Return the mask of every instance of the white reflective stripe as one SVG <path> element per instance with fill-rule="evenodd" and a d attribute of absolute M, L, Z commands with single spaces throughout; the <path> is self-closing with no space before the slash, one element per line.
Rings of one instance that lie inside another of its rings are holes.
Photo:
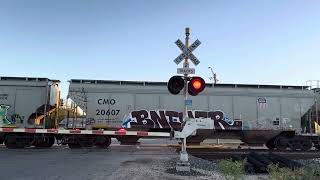
<path fill-rule="evenodd" d="M 34 132 L 39 133 L 48 133 L 47 129 L 36 129 L 36 131 Z"/>
<path fill-rule="evenodd" d="M 70 131 L 68 130 L 59 129 L 57 134 L 70 134 Z"/>
<path fill-rule="evenodd" d="M 23 128 L 24 129 L 20 128 L 13 128 L 13 132 L 25 132 L 25 129 Z"/>
<path fill-rule="evenodd" d="M 103 131 L 103 134 L 108 135 L 115 135 L 115 131 Z"/>
<path fill-rule="evenodd" d="M 81 130 L 80 134 L 93 134 L 92 130 Z"/>
<path fill-rule="evenodd" d="M 126 135 L 137 135 L 138 133 L 139 132 L 133 131 L 126 131 Z"/>
<path fill-rule="evenodd" d="M 148 136 L 158 136 L 165 137 L 169 137 L 172 135 L 170 133 L 160 132 L 148 132 Z"/>

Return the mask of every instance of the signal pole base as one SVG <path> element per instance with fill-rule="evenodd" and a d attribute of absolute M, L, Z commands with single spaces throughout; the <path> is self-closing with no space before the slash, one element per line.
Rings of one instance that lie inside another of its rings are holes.
<path fill-rule="evenodd" d="M 181 151 L 180 154 L 180 161 L 177 162 L 176 167 L 176 171 L 181 172 L 190 172 L 190 163 L 188 161 L 188 155 L 186 151 Z"/>
<path fill-rule="evenodd" d="M 188 162 L 182 161 L 178 161 L 176 165 L 176 171 L 181 172 L 190 172 L 190 163 Z"/>

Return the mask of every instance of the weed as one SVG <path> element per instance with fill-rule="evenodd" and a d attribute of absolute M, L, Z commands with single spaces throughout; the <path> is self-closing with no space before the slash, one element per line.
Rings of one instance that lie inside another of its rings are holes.
<path fill-rule="evenodd" d="M 231 179 L 235 180 L 242 179 L 245 174 L 245 166 L 246 160 L 240 161 L 232 161 L 231 159 L 227 159 L 225 160 L 221 160 L 218 164 L 219 169 L 224 175 L 226 179 Z"/>

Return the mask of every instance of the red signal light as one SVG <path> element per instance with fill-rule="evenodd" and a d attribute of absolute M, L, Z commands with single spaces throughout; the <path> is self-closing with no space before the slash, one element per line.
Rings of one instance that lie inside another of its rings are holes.
<path fill-rule="evenodd" d="M 196 96 L 197 95 L 204 90 L 205 86 L 205 81 L 200 77 L 192 77 L 189 82 L 188 85 L 188 93 L 193 96 Z"/>
<path fill-rule="evenodd" d="M 184 87 L 184 81 L 182 77 L 180 76 L 175 76 L 171 77 L 169 81 L 167 86 L 170 93 L 175 95 L 180 93 L 180 92 Z"/>
<path fill-rule="evenodd" d="M 202 85 L 200 81 L 198 80 L 196 80 L 192 82 L 192 84 L 193 88 L 197 90 L 201 88 Z"/>

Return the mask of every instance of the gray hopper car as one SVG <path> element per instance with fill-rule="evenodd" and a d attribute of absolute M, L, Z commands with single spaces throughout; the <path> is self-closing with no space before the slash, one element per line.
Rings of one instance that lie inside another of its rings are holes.
<path fill-rule="evenodd" d="M 207 138 L 238 138 L 249 144 L 265 144 L 270 148 L 278 148 L 289 147 L 299 149 L 309 149 L 313 144 L 318 147 L 318 141 L 314 126 L 315 118 L 315 103 L 319 98 L 319 94 L 305 86 L 254 85 L 244 84 L 217 84 L 213 86 L 207 83 L 205 90 L 197 96 L 191 97 L 192 101 L 192 105 L 188 106 L 188 117 L 209 117 L 215 121 L 215 130 L 199 130 L 196 136 L 189 138 L 188 142 L 199 142 Z M 94 129 L 105 128 L 110 129 L 122 127 L 136 129 L 155 129 L 161 131 L 181 128 L 181 123 L 183 123 L 183 111 L 184 103 L 182 95 L 172 95 L 167 91 L 167 82 L 147 82 L 127 81 L 93 80 L 71 79 L 69 87 L 69 96 L 78 108 L 82 109 L 86 117 L 86 121 L 81 123 L 88 129 Z"/>
<path fill-rule="evenodd" d="M 0 77 L 0 127 L 7 127 L 30 128 L 44 128 L 44 114 L 47 113 L 48 115 L 55 110 L 57 104 L 59 99 L 59 80 L 51 80 L 47 78 L 19 77 Z"/>

